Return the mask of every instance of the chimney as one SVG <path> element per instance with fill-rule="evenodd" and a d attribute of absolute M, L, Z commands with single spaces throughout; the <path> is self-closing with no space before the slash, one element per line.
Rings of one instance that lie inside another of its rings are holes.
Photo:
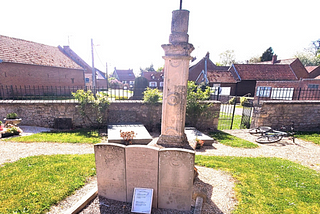
<path fill-rule="evenodd" d="M 275 64 L 277 61 L 277 55 L 273 55 L 272 58 L 272 64 Z"/>

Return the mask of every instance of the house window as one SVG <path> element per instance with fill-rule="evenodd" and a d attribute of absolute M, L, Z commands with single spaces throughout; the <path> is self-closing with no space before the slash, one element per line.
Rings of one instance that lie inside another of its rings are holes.
<path fill-rule="evenodd" d="M 149 82 L 149 87 L 157 87 L 157 82 Z"/>
<path fill-rule="evenodd" d="M 89 78 L 85 78 L 85 83 L 89 83 Z"/>
<path fill-rule="evenodd" d="M 162 82 L 160 82 L 160 87 L 163 87 L 164 83 Z"/>
<path fill-rule="evenodd" d="M 319 87 L 319 85 L 317 84 L 309 84 L 308 87 L 308 89 L 318 89 Z"/>
<path fill-rule="evenodd" d="M 74 83 L 74 78 L 71 78 L 72 83 Z"/>
<path fill-rule="evenodd" d="M 256 92 L 256 96 L 261 97 L 270 97 L 271 87 L 267 87 L 263 86 L 262 87 L 258 87 Z"/>

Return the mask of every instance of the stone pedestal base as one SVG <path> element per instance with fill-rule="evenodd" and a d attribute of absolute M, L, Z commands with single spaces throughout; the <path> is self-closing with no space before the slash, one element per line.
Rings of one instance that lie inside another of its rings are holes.
<path fill-rule="evenodd" d="M 188 140 L 185 134 L 183 136 L 179 136 L 165 135 L 160 135 L 160 136 L 156 144 L 166 148 L 182 148 L 187 149 L 194 150 L 189 144 Z"/>

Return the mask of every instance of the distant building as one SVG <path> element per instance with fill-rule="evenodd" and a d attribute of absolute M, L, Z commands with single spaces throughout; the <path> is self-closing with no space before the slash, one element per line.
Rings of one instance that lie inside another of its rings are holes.
<path fill-rule="evenodd" d="M 134 86 L 135 76 L 133 72 L 133 69 L 123 70 L 116 69 L 116 67 L 115 67 L 113 72 L 111 76 L 115 78 L 119 81 L 121 82 L 125 85 L 129 86 L 131 89 Z"/>
<path fill-rule="evenodd" d="M 23 87 L 27 86 L 40 87 L 83 87 L 85 84 L 84 69 L 74 61 L 62 52 L 59 48 L 38 43 L 0 35 L 0 86 L 8 86 Z"/>
<path fill-rule="evenodd" d="M 146 78 L 148 80 L 149 84 L 148 86 L 151 88 L 157 88 L 161 90 L 163 89 L 164 76 L 164 72 L 163 71 L 161 72 L 153 71 L 149 72 L 143 71 L 141 75 L 141 76 Z"/>
<path fill-rule="evenodd" d="M 88 86 L 92 86 L 92 67 L 90 66 L 80 57 L 68 46 L 62 46 L 64 47 L 59 46 L 59 49 L 65 54 L 79 65 L 84 69 L 85 79 L 85 85 Z M 107 87 L 107 78 L 106 78 L 104 73 L 98 69 L 96 68 L 95 67 L 96 79 L 96 86 L 99 87 Z"/>

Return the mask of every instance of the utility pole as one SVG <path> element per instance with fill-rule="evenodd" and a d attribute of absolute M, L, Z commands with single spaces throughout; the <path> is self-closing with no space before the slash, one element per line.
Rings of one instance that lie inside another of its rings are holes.
<path fill-rule="evenodd" d="M 106 61 L 106 77 L 107 89 L 108 91 L 108 65 Z"/>
<path fill-rule="evenodd" d="M 94 66 L 94 58 L 93 43 L 93 39 L 91 39 L 91 43 L 92 59 L 92 87 L 95 92 L 96 82 L 96 74 Z"/>

